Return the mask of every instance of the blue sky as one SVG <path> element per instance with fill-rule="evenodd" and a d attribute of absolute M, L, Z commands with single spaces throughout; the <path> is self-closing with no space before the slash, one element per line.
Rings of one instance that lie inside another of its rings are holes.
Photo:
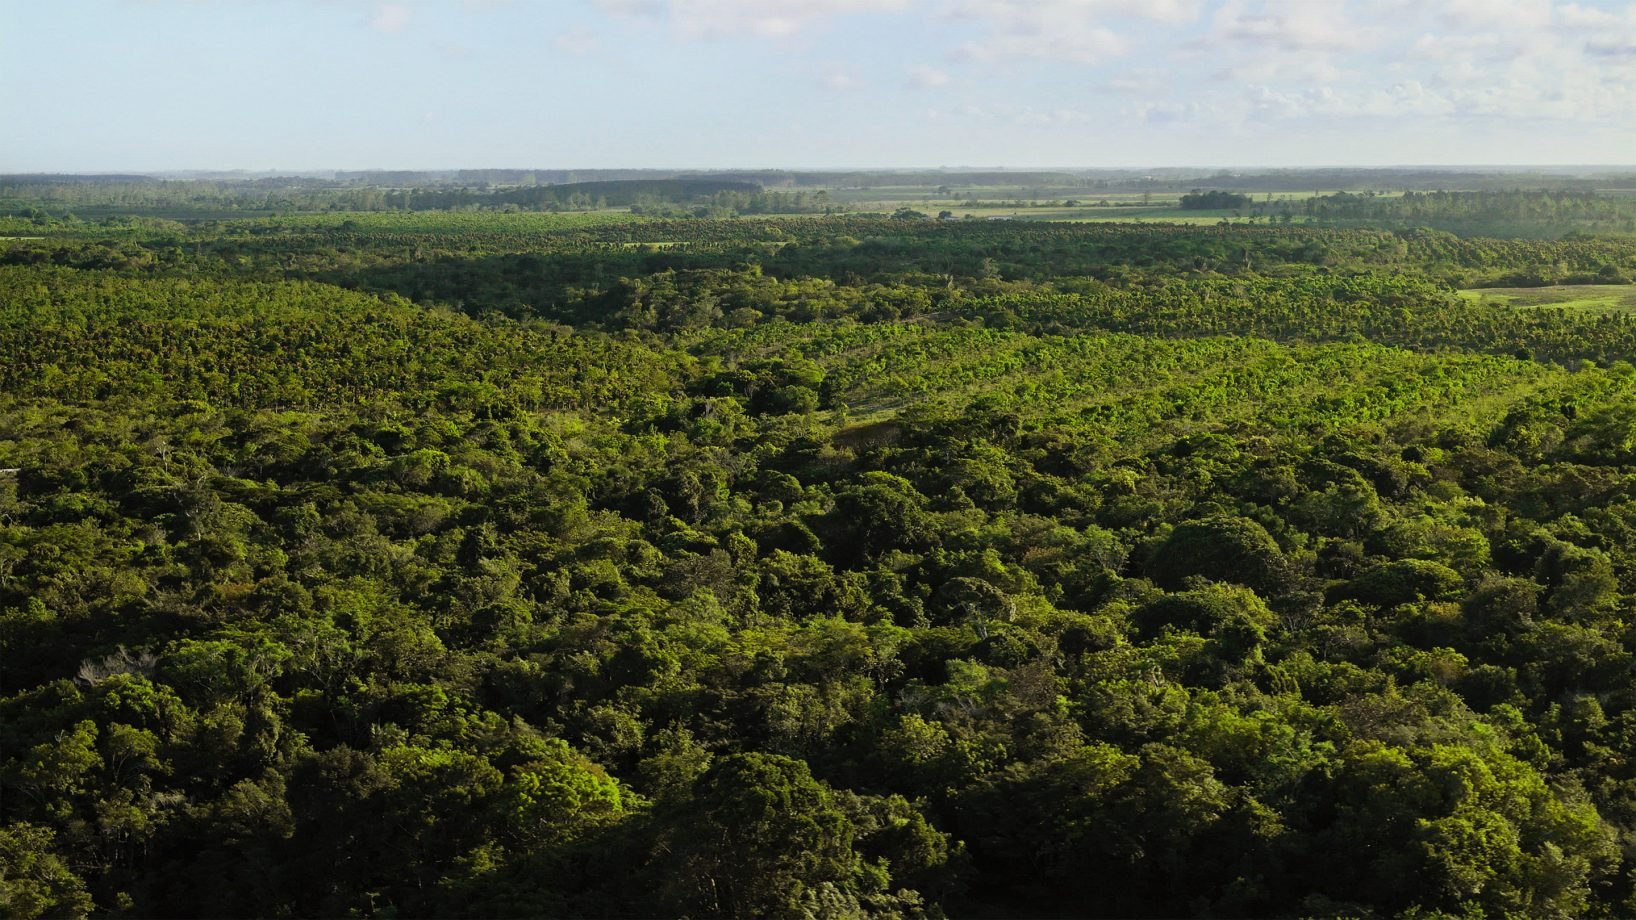
<path fill-rule="evenodd" d="M 1636 163 L 1636 0 L 604 0 L 16 0 L 0 4 L 0 171 L 510 167 L 1213 166 Z"/>

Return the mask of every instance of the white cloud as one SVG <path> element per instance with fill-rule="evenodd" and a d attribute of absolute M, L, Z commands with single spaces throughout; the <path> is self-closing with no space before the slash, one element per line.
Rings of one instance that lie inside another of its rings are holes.
<path fill-rule="evenodd" d="M 665 0 L 594 0 L 597 7 L 610 14 L 635 18 L 657 18 L 663 15 L 667 7 Z"/>
<path fill-rule="evenodd" d="M 1130 107 L 1126 111 L 1127 117 L 1133 117 L 1148 124 L 1168 124 L 1194 120 L 1201 114 L 1201 108 L 1197 102 L 1143 102 Z"/>
<path fill-rule="evenodd" d="M 1002 118 L 1016 124 L 1061 123 L 1060 113 L 1101 106 L 1105 117 L 1121 109 L 1144 122 L 1185 121 L 1250 128 L 1255 119 L 1439 119 L 1451 125 L 1480 120 L 1636 122 L 1636 0 L 1068 0 L 593 0 L 606 12 L 664 27 L 680 38 L 789 40 L 823 29 L 914 30 L 905 40 L 948 49 L 944 64 L 904 64 L 902 88 L 922 90 L 974 86 L 980 81 L 961 79 L 965 66 L 1048 60 L 1083 66 L 1087 79 L 1031 87 L 1029 111 L 997 110 L 992 100 L 968 110 L 946 107 L 941 116 Z M 850 60 L 809 65 L 818 85 L 832 91 L 855 90 L 865 85 Z M 1095 102 L 1096 93 L 1119 93 L 1119 101 Z M 559 47 L 595 47 L 564 36 Z M 1022 79 L 1016 72 L 995 79 Z"/>
<path fill-rule="evenodd" d="M 1457 108 L 1454 102 L 1416 81 L 1409 81 L 1389 86 L 1349 90 L 1326 86 L 1292 90 L 1280 90 L 1265 86 L 1249 87 L 1246 97 L 1251 108 L 1259 117 L 1297 120 L 1319 118 L 1373 118 L 1396 119 L 1453 115 Z"/>
<path fill-rule="evenodd" d="M 369 22 L 370 27 L 378 32 L 389 34 L 401 33 L 407 28 L 411 17 L 411 9 L 405 3 L 377 2 L 374 6 Z"/>
<path fill-rule="evenodd" d="M 1636 4 L 1627 7 L 1623 16 L 1601 8 L 1574 3 L 1566 3 L 1555 10 L 1555 22 L 1560 28 L 1595 30 L 1628 27 L 1636 22 Z"/>
<path fill-rule="evenodd" d="M 1088 116 L 1083 112 L 1070 108 L 1056 108 L 1048 110 L 1026 109 L 1014 116 L 1016 123 L 1022 126 L 1057 127 L 1069 125 L 1087 120 Z"/>
<path fill-rule="evenodd" d="M 1602 57 L 1636 57 L 1636 39 L 1594 39 L 1586 42 L 1585 49 L 1590 54 Z"/>
<path fill-rule="evenodd" d="M 828 66 L 821 74 L 819 78 L 819 84 L 823 89 L 833 92 L 849 92 L 864 89 L 867 84 L 850 69 L 841 64 Z"/>
<path fill-rule="evenodd" d="M 1092 27 L 1054 35 L 999 35 L 961 45 L 952 55 L 957 59 L 984 61 L 1041 58 L 1065 60 L 1085 64 L 1099 64 L 1126 51 L 1127 46 L 1120 36 L 1106 28 Z"/>
<path fill-rule="evenodd" d="M 1061 107 L 1045 109 L 1032 106 L 1017 106 L 1004 103 L 985 105 L 966 103 L 947 110 L 937 109 L 927 110 L 926 117 L 930 120 L 954 119 L 968 123 L 983 122 L 1015 128 L 1061 128 L 1088 122 L 1094 117 L 1088 112 L 1072 107 Z"/>
<path fill-rule="evenodd" d="M 1496 52 L 1508 46 L 1497 36 L 1490 34 L 1458 35 L 1443 35 L 1426 32 L 1419 35 L 1406 50 L 1406 56 L 1411 59 L 1444 62 L 1460 60 L 1475 55 L 1496 56 Z"/>
<path fill-rule="evenodd" d="M 1214 101 L 1222 119 L 1436 119 L 1449 126 L 1477 119 L 1541 123 L 1636 121 L 1636 2 L 1613 7 L 1535 0 L 1355 0 L 1350 4 L 1297 0 L 1226 0 L 1213 16 L 1210 35 L 1187 47 L 1193 65 L 1216 68 L 1223 85 L 1200 88 L 1197 72 L 1181 79 Z"/>
<path fill-rule="evenodd" d="M 963 19 L 986 20 L 1006 25 L 1022 22 L 1068 28 L 1090 21 L 1111 18 L 1141 19 L 1174 25 L 1184 24 L 1199 19 L 1204 5 L 1203 0 L 951 0 L 944 0 L 948 17 Z"/>
<path fill-rule="evenodd" d="M 1391 117 L 1395 115 L 1433 116 L 1446 115 L 1454 112 L 1454 103 L 1442 95 L 1424 86 L 1418 81 L 1410 80 L 1383 90 L 1373 90 L 1364 105 L 1367 114 Z"/>
<path fill-rule="evenodd" d="M 1105 90 L 1124 93 L 1148 93 L 1159 89 L 1161 84 L 1152 73 L 1141 73 L 1133 72 L 1114 77 L 1103 82 L 1100 87 Z"/>
<path fill-rule="evenodd" d="M 1198 20 L 1203 6 L 1201 0 L 953 0 L 945 3 L 945 20 L 975 24 L 985 34 L 960 46 L 955 55 L 966 60 L 990 61 L 1014 59 L 1054 59 L 1094 65 L 1126 52 L 1130 44 L 1108 24 L 1117 20 L 1144 20 L 1176 26 Z"/>
<path fill-rule="evenodd" d="M 922 89 L 935 89 L 945 87 L 951 82 L 951 78 L 947 71 L 926 65 L 912 65 L 906 68 L 906 72 L 909 85 Z"/>
<path fill-rule="evenodd" d="M 1264 53 L 1251 56 L 1246 60 L 1228 67 L 1222 73 L 1229 80 L 1241 83 L 1332 83 L 1341 80 L 1351 72 L 1339 67 L 1330 56 L 1322 55 Z"/>
<path fill-rule="evenodd" d="M 979 60 L 1040 57 L 1091 63 L 1121 52 L 1125 46 L 1107 22 L 1118 20 L 1181 25 L 1200 19 L 1206 0 L 594 0 L 598 7 L 609 14 L 654 22 L 668 22 L 678 35 L 688 39 L 755 38 L 785 38 L 801 34 L 846 14 L 874 15 L 916 11 L 944 23 L 974 24 L 979 35 L 961 46 L 960 57 Z"/>
<path fill-rule="evenodd" d="M 594 52 L 600 48 L 600 39 L 594 31 L 585 26 L 576 26 L 557 35 L 552 41 L 553 47 L 560 51 L 574 55 L 582 55 Z"/>
<path fill-rule="evenodd" d="M 1359 50 L 1378 40 L 1382 31 L 1381 27 L 1352 20 L 1343 5 L 1312 0 L 1264 0 L 1254 4 L 1240 0 L 1228 0 L 1216 13 L 1206 47 L 1249 45 L 1286 52 L 1342 52 Z"/>
<path fill-rule="evenodd" d="M 598 6 L 606 12 L 629 17 L 667 20 L 680 36 L 689 39 L 716 39 L 738 37 L 783 38 L 793 36 L 843 14 L 890 12 L 907 8 L 909 0 L 596 0 Z"/>
<path fill-rule="evenodd" d="M 1449 27 L 1460 29 L 1475 29 L 1496 28 L 1510 31 L 1543 28 L 1551 23 L 1553 11 L 1553 0 L 1433 0 L 1429 5 Z"/>

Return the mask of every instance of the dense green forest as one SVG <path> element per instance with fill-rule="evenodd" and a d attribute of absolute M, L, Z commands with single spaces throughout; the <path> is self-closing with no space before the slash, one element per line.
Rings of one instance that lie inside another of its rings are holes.
<path fill-rule="evenodd" d="M 101 219 L 17 213 L 0 230 L 0 668 L 0 909 L 15 917 L 1015 917 L 1618 917 L 1636 914 L 1636 484 L 1636 317 L 1460 297 L 1463 288 L 1632 283 L 1636 241 L 1610 236 L 1505 240 L 1408 227 L 1184 226 L 905 220 L 870 215 L 737 218 L 412 210 L 177 220 L 120 212 Z"/>
<path fill-rule="evenodd" d="M 1389 227 L 1435 227 L 1457 233 L 1498 236 L 1558 236 L 1567 231 L 1636 234 L 1636 193 L 1600 194 L 1593 190 L 1410 191 L 1390 197 L 1342 192 L 1306 199 L 1298 210 L 1307 217 L 1334 224 L 1363 223 Z M 1279 210 L 1295 213 L 1293 205 Z"/>
<path fill-rule="evenodd" d="M 466 185 L 395 186 L 359 185 L 306 178 L 281 178 L 242 182 L 191 180 L 154 180 L 143 177 L 110 177 L 101 183 L 90 178 L 73 181 L 30 177 L 0 177 L 0 207 L 38 223 L 49 222 L 52 216 L 69 217 L 76 205 L 104 215 L 147 211 L 189 216 L 213 212 L 348 212 L 481 210 L 554 212 L 629 209 L 634 213 L 672 213 L 701 217 L 743 214 L 820 212 L 830 207 L 827 192 L 764 190 L 760 184 L 732 179 L 628 179 L 539 184 L 533 181 L 516 186 Z"/>

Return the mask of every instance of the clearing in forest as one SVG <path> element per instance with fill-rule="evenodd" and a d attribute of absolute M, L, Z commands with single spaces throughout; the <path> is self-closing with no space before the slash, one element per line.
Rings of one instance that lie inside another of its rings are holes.
<path fill-rule="evenodd" d="M 1565 285 L 1517 288 L 1490 288 L 1463 290 L 1459 294 L 1474 300 L 1489 299 L 1519 308 L 1560 307 L 1600 313 L 1636 312 L 1636 285 L 1614 284 L 1610 285 Z"/>

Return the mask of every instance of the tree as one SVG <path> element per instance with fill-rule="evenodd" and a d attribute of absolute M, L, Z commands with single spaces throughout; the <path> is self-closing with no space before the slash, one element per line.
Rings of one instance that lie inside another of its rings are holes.
<path fill-rule="evenodd" d="M 1270 596 L 1285 588 L 1289 577 L 1288 566 L 1276 543 L 1261 525 L 1249 519 L 1226 516 L 1214 516 L 1178 525 L 1155 550 L 1146 568 L 1156 583 L 1167 588 L 1179 588 L 1187 578 L 1194 576 L 1246 585 Z"/>
<path fill-rule="evenodd" d="M 94 907 L 83 883 L 53 851 L 54 835 L 50 829 L 25 823 L 0 826 L 0 911 L 17 920 L 35 920 L 39 918 L 63 918 L 71 920 L 88 916 Z"/>
<path fill-rule="evenodd" d="M 693 913 L 742 918 L 796 916 L 804 895 L 826 883 L 854 891 L 862 865 L 852 847 L 855 829 L 828 787 L 813 778 L 804 762 L 776 755 L 750 753 L 723 757 L 697 781 L 690 801 L 660 818 L 669 851 L 655 865 L 667 913 Z"/>
<path fill-rule="evenodd" d="M 1192 210 L 1223 210 L 1242 209 L 1251 205 L 1251 199 L 1247 195 L 1220 190 L 1204 190 L 1196 189 L 1180 197 L 1180 208 Z"/>

